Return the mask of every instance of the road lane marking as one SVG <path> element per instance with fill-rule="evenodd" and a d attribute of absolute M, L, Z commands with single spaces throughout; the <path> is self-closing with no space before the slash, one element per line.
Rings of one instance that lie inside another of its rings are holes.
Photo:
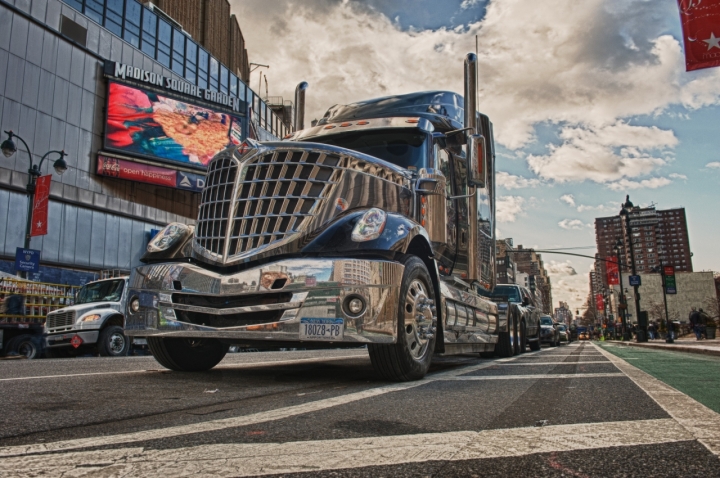
<path fill-rule="evenodd" d="M 357 401 L 375 397 L 393 392 L 402 391 L 421 386 L 450 377 L 475 371 L 492 366 L 496 362 L 490 361 L 471 366 L 459 367 L 452 370 L 426 376 L 425 380 L 410 382 L 398 383 L 292 406 L 246 415 L 197 423 L 108 436 L 94 437 L 37 444 L 0 447 L 0 457 L 59 451 L 101 446 L 113 446 L 125 443 L 139 442 L 240 427 L 284 419 L 303 414 L 310 413 Z"/>
<path fill-rule="evenodd" d="M 646 393 L 675 420 L 691 434 L 711 452 L 716 455 L 720 455 L 720 415 L 687 395 L 657 379 L 636 367 L 596 345 L 600 352 L 604 355 L 620 370 L 625 374 L 640 388 Z"/>
<path fill-rule="evenodd" d="M 540 379 L 557 379 L 580 378 L 595 378 L 618 377 L 626 377 L 625 374 L 619 372 L 617 373 L 588 373 L 566 374 L 547 374 L 525 375 L 507 375 L 469 376 L 465 375 L 456 377 L 451 377 L 440 379 L 444 381 L 450 380 L 457 381 L 492 380 L 517 380 Z"/>
<path fill-rule="evenodd" d="M 583 364 L 581 365 L 588 364 L 610 364 L 612 363 L 606 360 L 604 361 L 597 361 L 575 362 L 545 362 L 523 363 L 504 363 L 499 365 L 520 366 L 528 366 L 551 365 L 576 365 Z"/>
<path fill-rule="evenodd" d="M 279 365 L 287 365 L 312 362 L 325 362 L 335 360 L 344 360 L 354 358 L 363 358 L 368 357 L 367 354 L 352 355 L 335 357 L 315 358 L 275 361 L 256 362 L 219 365 L 212 370 L 223 369 L 250 368 L 258 366 Z M 104 375 L 145 373 L 170 372 L 172 371 L 165 369 L 143 369 L 145 370 L 102 372 L 93 372 L 72 374 L 37 376 L 6 378 L 0 379 L 0 382 L 41 379 L 64 378 Z"/>
<path fill-rule="evenodd" d="M 348 469 L 372 466 L 385 466 L 432 461 L 450 461 L 516 457 L 533 454 L 661 444 L 692 440 L 692 435 L 672 419 L 630 421 L 471 431 L 277 443 L 213 444 L 174 449 L 145 449 L 138 447 L 15 457 L 0 459 L 1 469 L 12 470 L 17 477 L 46 475 L 51 476 L 71 475 L 118 476 L 246 476 Z"/>

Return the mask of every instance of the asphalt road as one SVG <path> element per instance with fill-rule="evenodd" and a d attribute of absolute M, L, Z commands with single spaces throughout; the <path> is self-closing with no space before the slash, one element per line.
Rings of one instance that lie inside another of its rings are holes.
<path fill-rule="evenodd" d="M 0 476 L 243 476 L 266 475 L 299 476 L 531 476 L 535 477 L 644 476 L 720 476 L 720 415 L 619 358 L 590 343 L 576 343 L 507 359 L 481 359 L 476 356 L 438 357 L 425 380 L 399 384 L 380 381 L 374 374 L 365 349 L 297 352 L 231 354 L 211 372 L 195 374 L 165 371 L 151 357 L 0 361 L 0 390 L 4 399 L 0 432 Z"/>

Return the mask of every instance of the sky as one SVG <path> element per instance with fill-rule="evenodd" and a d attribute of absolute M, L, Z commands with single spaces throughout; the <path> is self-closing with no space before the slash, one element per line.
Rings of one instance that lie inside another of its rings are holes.
<path fill-rule="evenodd" d="M 496 148 L 498 237 L 514 239 L 514 244 L 541 249 L 580 248 L 568 252 L 595 255 L 594 218 L 617 215 L 627 193 L 635 206 L 686 207 L 694 270 L 720 270 L 718 201 L 720 197 L 720 68 L 686 72 L 677 0 L 229 0 L 242 28 L 251 62 L 265 64 L 270 95 L 292 100 L 297 83 L 308 81 L 306 122 L 322 116 L 328 107 L 381 96 L 442 88 L 463 94 L 463 56 L 477 48 L 479 63 L 479 110 L 489 116 L 494 125 Z M 554 302 L 567 301 L 573 309 L 581 308 L 587 298 L 592 260 L 547 253 L 542 256 L 552 280 Z M 256 86 L 260 69 L 252 74 L 250 84 Z"/>

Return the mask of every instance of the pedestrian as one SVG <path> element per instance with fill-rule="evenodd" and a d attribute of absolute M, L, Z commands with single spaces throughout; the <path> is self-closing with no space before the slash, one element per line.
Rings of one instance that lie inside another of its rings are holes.
<path fill-rule="evenodd" d="M 709 315 L 701 308 L 700 308 L 698 312 L 699 314 L 699 320 L 701 331 L 703 338 L 707 339 L 707 330 L 706 328 L 708 324 L 711 320 Z"/>
<path fill-rule="evenodd" d="M 650 340 L 654 340 L 655 338 L 655 326 L 654 322 L 650 322 L 648 326 L 648 335 Z"/>
<path fill-rule="evenodd" d="M 700 315 L 696 308 L 692 306 L 689 316 L 689 321 L 692 328 L 696 336 L 696 340 L 701 340 L 702 336 L 702 331 L 700 325 Z"/>

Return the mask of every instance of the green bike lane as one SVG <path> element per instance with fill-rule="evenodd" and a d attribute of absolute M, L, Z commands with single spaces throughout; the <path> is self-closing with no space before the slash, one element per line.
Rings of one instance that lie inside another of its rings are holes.
<path fill-rule="evenodd" d="M 696 400 L 716 412 L 720 413 L 720 357 L 706 356 L 700 356 L 695 354 L 627 346 L 598 343 L 602 348 L 650 375 Z"/>

